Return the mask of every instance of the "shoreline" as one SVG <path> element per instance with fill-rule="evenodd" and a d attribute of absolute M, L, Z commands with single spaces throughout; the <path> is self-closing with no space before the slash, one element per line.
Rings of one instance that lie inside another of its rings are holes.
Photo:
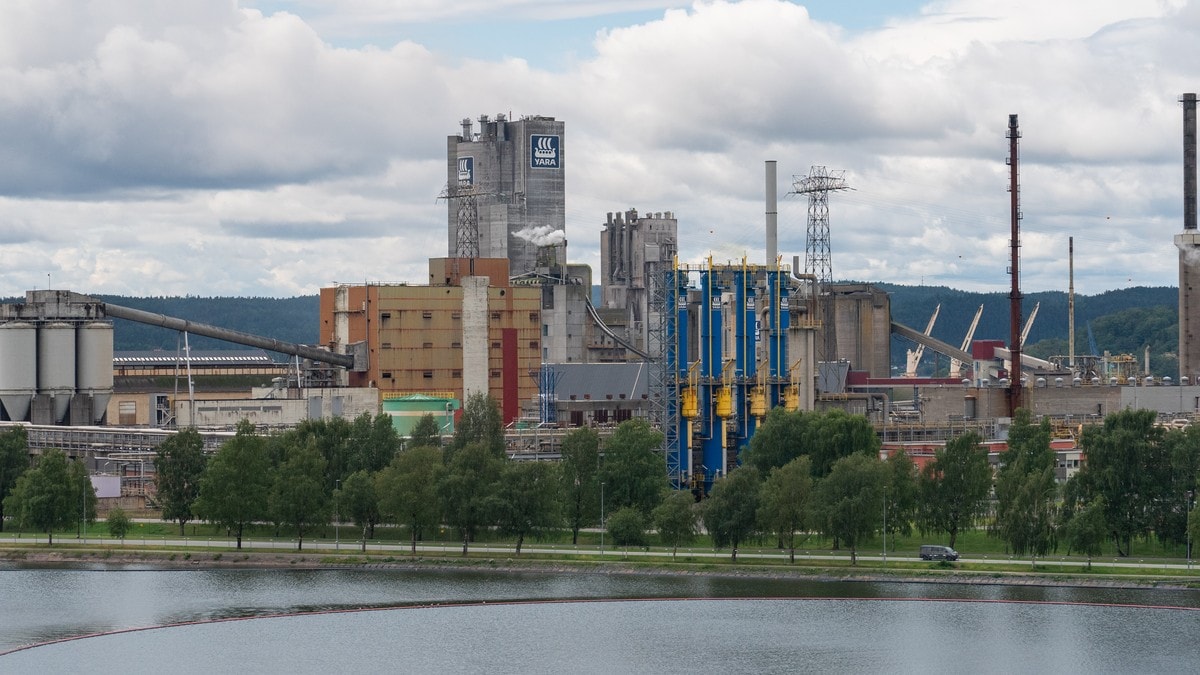
<path fill-rule="evenodd" d="M 196 556 L 165 551 L 65 548 L 59 550 L 0 547 L 0 565 L 13 565 L 17 569 L 91 568 L 97 571 L 121 570 L 138 571 L 172 571 L 231 569 L 279 570 L 356 570 L 471 571 L 511 574 L 530 573 L 587 574 L 785 579 L 828 582 L 915 583 L 994 586 L 1031 586 L 1129 589 L 1200 590 L 1200 577 L 1162 577 L 1144 574 L 1092 576 L 1068 573 L 948 569 L 911 570 L 903 569 L 889 570 L 873 566 L 857 568 L 777 565 L 608 561 L 584 561 L 485 557 L 394 556 L 379 559 L 359 554 L 334 554 L 326 551 L 294 552 L 264 551 L 226 552 Z"/>

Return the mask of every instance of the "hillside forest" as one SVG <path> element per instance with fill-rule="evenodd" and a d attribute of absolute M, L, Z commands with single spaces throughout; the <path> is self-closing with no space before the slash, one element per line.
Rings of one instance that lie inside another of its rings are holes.
<path fill-rule="evenodd" d="M 1131 287 L 1090 296 L 1077 294 L 1075 304 L 1075 354 L 1132 354 L 1141 363 L 1146 345 L 1150 347 L 1151 372 L 1156 376 L 1177 376 L 1178 292 L 1174 287 Z M 315 344 L 318 340 L 319 304 L 317 295 L 282 298 L 256 297 L 140 297 L 96 296 L 115 304 L 301 344 Z M 983 293 L 963 291 L 941 286 L 905 286 L 877 282 L 878 287 L 890 293 L 892 320 L 922 331 L 937 304 L 942 306 L 932 333 L 934 338 L 959 346 L 979 305 L 985 306 L 974 339 L 1009 339 L 1009 304 L 1006 292 Z M 1068 294 L 1056 291 L 1027 294 L 1023 300 L 1022 325 L 1035 306 L 1041 304 L 1026 344 L 1027 353 L 1041 358 L 1068 353 Z M 115 349 L 119 351 L 148 350 L 176 351 L 182 347 L 180 335 L 172 330 L 115 319 Z M 949 367 L 948 359 L 927 350 L 919 372 L 923 375 L 942 375 Z M 904 338 L 892 337 L 892 369 L 903 373 L 906 351 L 915 345 Z M 241 349 L 238 345 L 199 336 L 188 336 L 191 349 Z"/>

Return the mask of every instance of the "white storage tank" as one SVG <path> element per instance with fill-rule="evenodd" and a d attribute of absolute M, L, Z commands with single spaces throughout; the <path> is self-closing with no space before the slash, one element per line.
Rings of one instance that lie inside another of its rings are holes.
<path fill-rule="evenodd" d="M 60 423 L 65 419 L 74 390 L 76 373 L 75 325 L 65 322 L 48 322 L 38 326 L 37 355 L 38 394 L 51 396 L 53 400 L 53 418 L 55 423 Z"/>
<path fill-rule="evenodd" d="M 24 421 L 28 416 L 31 400 L 36 391 L 36 359 L 37 339 L 36 326 L 30 322 L 13 321 L 0 324 L 0 401 L 9 419 L 16 421 Z"/>
<path fill-rule="evenodd" d="M 108 321 L 89 321 L 79 324 L 76 333 L 76 379 L 75 386 L 78 394 L 90 396 L 92 403 L 92 422 L 98 424 L 103 420 L 113 389 L 113 353 L 114 343 L 113 324 Z"/>

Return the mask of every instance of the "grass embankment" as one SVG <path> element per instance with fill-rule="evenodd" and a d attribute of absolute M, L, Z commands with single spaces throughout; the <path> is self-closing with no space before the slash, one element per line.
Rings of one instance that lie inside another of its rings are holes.
<path fill-rule="evenodd" d="M 1003 542 L 979 530 L 962 533 L 955 545 L 967 560 L 949 564 L 915 561 L 920 544 L 938 541 L 933 537 L 888 537 L 888 561 L 881 560 L 882 541 L 878 538 L 860 547 L 858 565 L 851 567 L 846 549 L 834 551 L 830 540 L 813 535 L 797 546 L 795 564 L 765 538 L 740 548 L 736 562 L 727 551 L 714 551 L 708 538 L 702 536 L 673 556 L 671 549 L 657 545 L 625 549 L 613 547 L 609 537 L 602 555 L 600 532 L 580 532 L 578 545 L 571 543 L 571 532 L 561 531 L 527 543 L 525 552 L 516 557 L 513 542 L 488 531 L 471 544 L 467 557 L 461 556 L 461 542 L 454 540 L 452 532 L 440 530 L 414 555 L 408 551 L 409 535 L 403 528 L 377 527 L 375 539 L 368 539 L 366 552 L 359 551 L 359 528 L 349 525 L 321 528 L 305 538 L 303 551 L 295 551 L 295 539 L 269 525 L 254 526 L 246 534 L 245 541 L 274 547 L 267 550 L 248 548 L 240 551 L 222 529 L 203 523 L 188 524 L 182 538 L 177 523 L 135 522 L 123 543 L 100 542 L 109 537 L 105 523 L 90 524 L 83 533 L 77 529 L 55 533 L 53 546 L 31 543 L 29 533 L 0 532 L 0 558 L 33 562 L 133 562 L 174 566 L 251 566 L 302 567 L 407 565 L 412 566 L 554 567 L 582 571 L 649 571 L 700 574 L 760 574 L 838 578 L 884 577 L 1012 582 L 1033 577 L 1055 583 L 1164 583 L 1200 587 L 1200 569 L 1169 568 L 1186 563 L 1183 548 L 1163 547 L 1153 540 L 1136 542 L 1132 555 L 1121 559 L 1110 549 L 1089 568 L 1085 558 L 1055 554 L 1034 561 L 1006 554 Z"/>

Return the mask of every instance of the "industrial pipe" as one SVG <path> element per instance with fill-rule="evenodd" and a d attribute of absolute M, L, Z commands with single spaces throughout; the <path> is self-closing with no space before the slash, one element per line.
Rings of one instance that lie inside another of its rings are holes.
<path fill-rule="evenodd" d="M 355 358 L 351 355 L 333 353 L 323 348 L 296 344 L 215 326 L 190 321 L 108 303 L 104 303 L 105 312 L 108 316 L 223 340 L 230 342 L 304 358 L 347 368 L 354 368 Z"/>

